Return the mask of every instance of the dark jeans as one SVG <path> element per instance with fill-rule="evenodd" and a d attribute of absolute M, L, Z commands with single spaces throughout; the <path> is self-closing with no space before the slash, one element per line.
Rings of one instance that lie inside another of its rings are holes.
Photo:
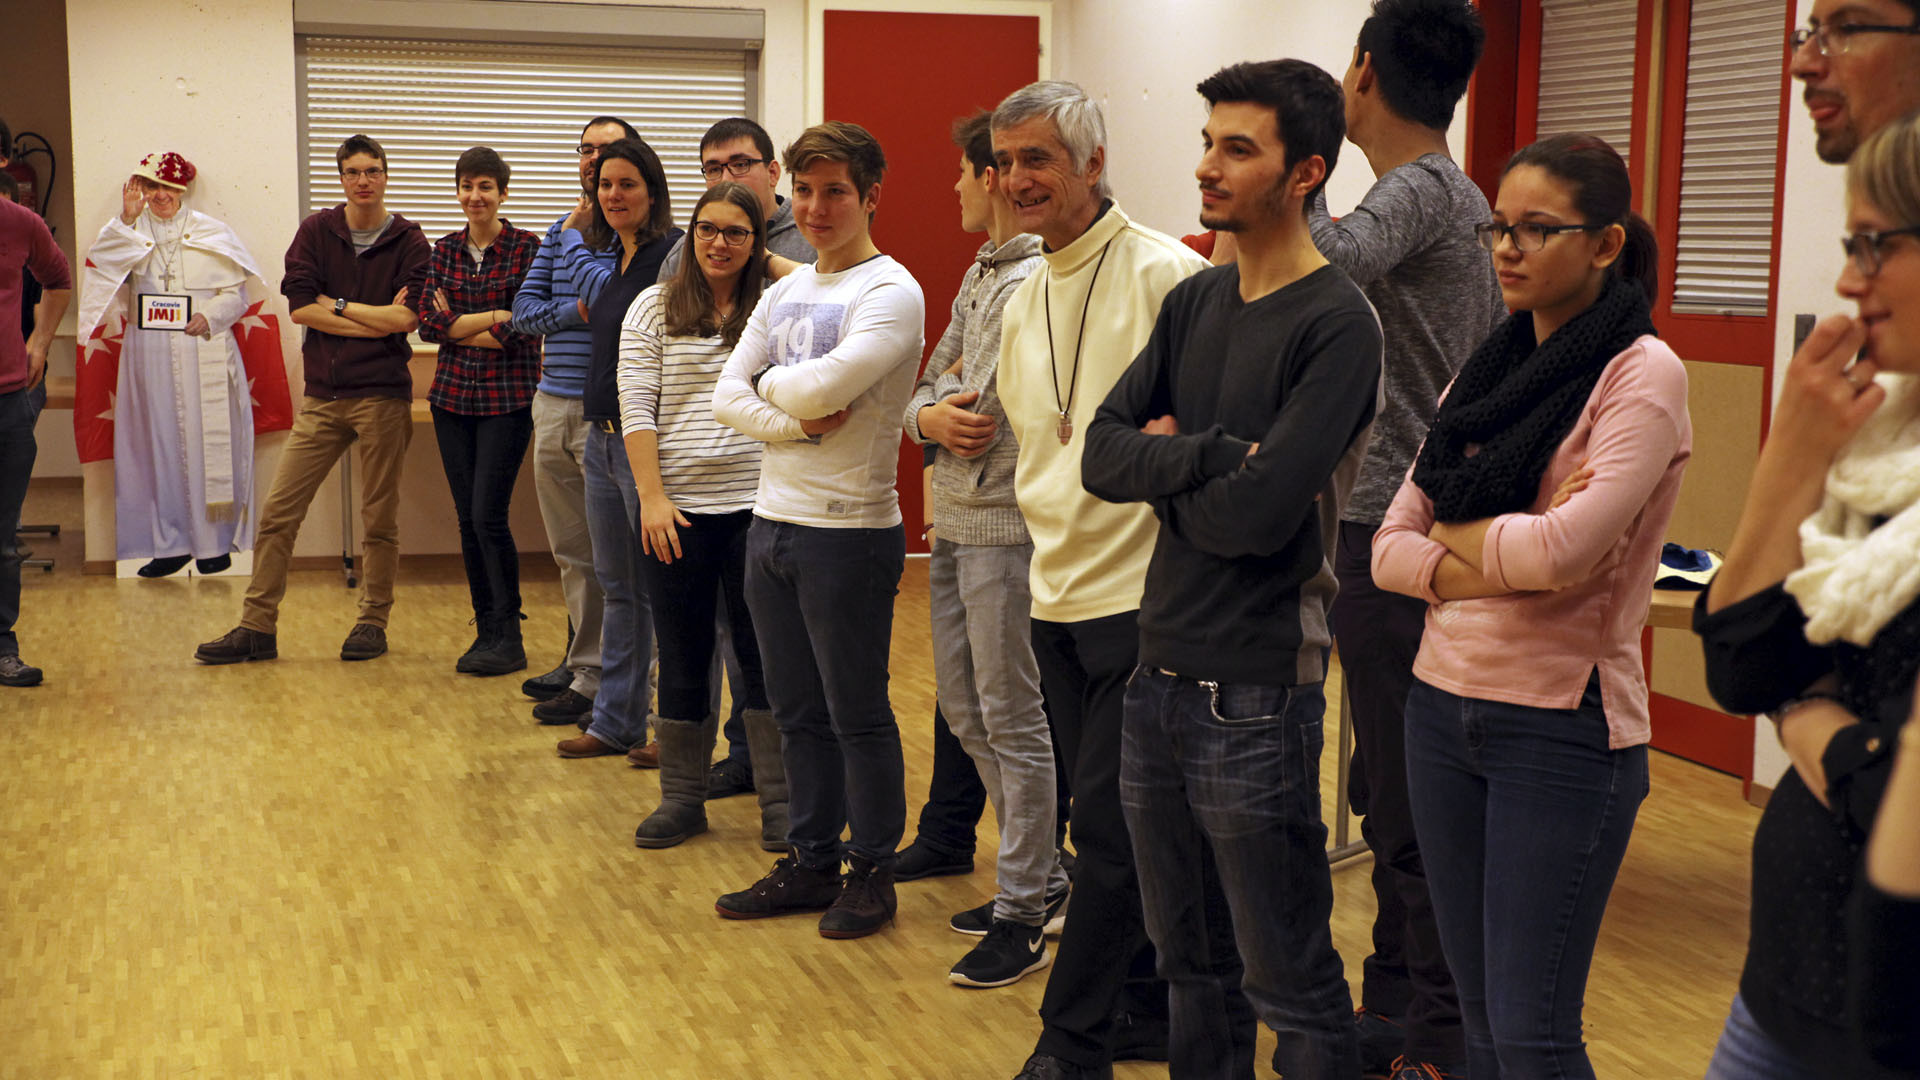
<path fill-rule="evenodd" d="M 1214 684 L 1141 666 L 1126 689 L 1121 792 L 1139 874 L 1146 921 L 1171 998 L 1170 1065 L 1172 1076 L 1229 1080 L 1253 1075 L 1255 1016 L 1278 1034 L 1277 1064 L 1288 1080 L 1353 1080 L 1359 1072 L 1349 992 L 1329 927 L 1333 896 L 1320 806 L 1319 771 L 1325 704 L 1323 685 Z"/>
<path fill-rule="evenodd" d="M 1355 740 L 1349 792 L 1349 807 L 1362 818 L 1361 833 L 1374 857 L 1370 878 L 1378 907 L 1372 930 L 1373 953 L 1363 963 L 1362 1006 L 1400 1021 L 1405 1031 L 1405 1053 L 1411 1061 L 1458 1064 L 1466 1060 L 1459 1005 L 1436 925 L 1407 790 L 1404 707 L 1414 681 L 1413 665 L 1422 637 L 1427 604 L 1421 599 L 1379 590 L 1372 581 L 1370 559 L 1374 526 L 1342 521 L 1335 564 L 1339 590 L 1329 616 L 1338 647 Z"/>
<path fill-rule="evenodd" d="M 1547 1080 L 1594 1077 L 1581 1036 L 1584 990 L 1606 902 L 1625 852 L 1638 807 L 1649 789 L 1646 746 L 1612 750 L 1596 678 L 1575 710 L 1546 709 L 1461 697 L 1416 681 L 1407 705 L 1408 781 L 1441 939 L 1455 979 L 1464 1018 L 1469 1074 L 1476 1080 Z"/>
<path fill-rule="evenodd" d="M 1075 623 L 1032 621 L 1033 646 L 1057 747 L 1070 764 L 1073 811 L 1070 830 L 1076 857 L 1073 898 L 1039 1011 L 1044 1025 L 1035 1050 L 1090 1069 L 1108 1062 L 1115 1015 L 1129 1013 L 1139 1025 L 1151 1028 L 1163 1024 L 1168 1010 L 1167 987 L 1155 974 L 1154 952 L 1145 932 L 1131 843 L 1120 801 L 1122 695 L 1138 654 L 1137 610 Z"/>
<path fill-rule="evenodd" d="M 971 758 L 949 727 L 936 702 L 933 724 L 933 760 L 927 800 L 919 814 L 915 841 L 954 857 L 971 857 L 975 850 L 977 826 L 984 812 L 986 792 Z"/>
<path fill-rule="evenodd" d="M 903 758 L 899 733 L 887 694 L 893 604 L 904 563 L 904 528 L 861 529 L 816 528 L 755 517 L 748 534 L 746 592 L 765 670 L 767 695 L 783 738 L 783 755 L 789 789 L 790 842 L 801 865 L 812 869 L 839 865 L 842 828 L 851 829 L 848 850 L 880 866 L 891 866 L 905 825 Z"/>
<path fill-rule="evenodd" d="M 14 631 L 20 612 L 22 562 L 16 538 L 21 513 L 37 454 L 34 428 L 45 392 L 22 389 L 0 395 L 0 655 L 19 655 L 19 646 Z"/>
<path fill-rule="evenodd" d="M 513 488 L 533 432 L 530 406 L 502 414 L 481 416 L 453 413 L 436 405 L 431 407 L 435 435 L 455 507 L 466 575 L 475 616 L 521 612 L 518 553 L 510 529 L 509 513 Z"/>
<path fill-rule="evenodd" d="M 709 683 L 715 660 L 717 603 L 725 602 L 729 626 L 740 628 L 734 640 L 745 681 L 734 684 L 746 708 L 767 708 L 761 662 L 745 597 L 746 540 L 752 516 L 750 511 L 716 515 L 684 514 L 690 525 L 677 529 L 682 555 L 670 564 L 644 553 L 640 565 L 646 579 L 659 658 L 658 715 L 667 719 L 701 722 L 709 715 L 714 687 Z"/>
<path fill-rule="evenodd" d="M 986 791 L 970 756 L 950 729 L 937 703 L 933 723 L 933 760 L 927 800 L 919 813 L 915 841 L 956 858 L 971 857 L 975 849 L 977 827 L 986 805 Z M 1056 788 L 1056 844 L 1064 839 L 1070 818 L 1071 800 L 1070 778 L 1060 743 L 1049 716 L 1049 728 L 1052 735 Z"/>

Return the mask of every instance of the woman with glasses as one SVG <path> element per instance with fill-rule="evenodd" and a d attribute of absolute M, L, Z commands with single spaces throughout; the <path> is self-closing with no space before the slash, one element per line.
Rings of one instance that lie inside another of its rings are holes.
<path fill-rule="evenodd" d="M 1897 1070 L 1874 1063 L 1848 1028 L 1847 966 L 1880 961 L 1885 943 L 1852 937 L 1844 915 L 1866 841 L 1888 784 L 1893 754 L 1911 713 L 1920 658 L 1920 297 L 1920 120 L 1909 118 L 1884 127 L 1860 146 L 1848 164 L 1847 258 L 1836 289 L 1857 305 L 1857 316 L 1822 320 L 1790 361 L 1727 562 L 1695 606 L 1694 628 L 1704 639 L 1709 686 L 1720 705 L 1735 713 L 1767 713 L 1792 763 L 1769 800 L 1755 834 L 1749 947 L 1739 989 L 1707 1075 L 1715 1078 L 1920 1077 L 1920 1062 L 1908 1056 Z M 1908 1039 L 1920 1017 L 1913 970 L 1907 969 L 1904 1000 L 1879 993 L 1859 1000 L 1859 1015 Z M 1920 908 L 1911 892 L 1885 909 L 1907 928 L 1908 956 Z"/>
<path fill-rule="evenodd" d="M 673 227 L 665 173 L 655 151 L 640 138 L 621 138 L 602 148 L 596 161 L 592 221 L 579 242 L 569 237 L 562 257 L 591 261 L 590 250 L 613 247 L 619 252 L 615 269 L 585 311 L 592 344 L 583 400 L 583 417 L 589 425 L 584 477 L 595 573 L 604 594 L 601 683 L 584 733 L 556 745 L 561 757 L 580 758 L 626 753 L 635 764 L 651 764 L 646 741 L 648 706 L 647 671 L 653 646 L 650 607 L 640 568 L 638 497 L 622 438 L 617 381 L 617 357 L 624 320 L 636 297 L 656 282 L 663 258 L 684 233 Z"/>
<path fill-rule="evenodd" d="M 1442 946 L 1458 987 L 1473 1080 L 1594 1076 L 1581 1036 L 1584 989 L 1605 906 L 1647 784 L 1648 696 L 1638 644 L 1660 549 L 1692 443 L 1683 365 L 1655 335 L 1650 315 L 1657 263 L 1656 238 L 1631 208 L 1630 177 L 1617 152 L 1595 136 L 1563 134 L 1522 149 L 1506 165 L 1490 223 L 1479 228 L 1511 314 L 1470 357 L 1442 399 L 1430 431 L 1373 544 L 1373 574 L 1379 587 L 1426 599 L 1430 605 L 1406 711 L 1408 785 Z"/>
<path fill-rule="evenodd" d="M 525 668 L 518 557 L 508 518 L 512 494 L 533 431 L 532 402 L 540 370 L 540 338 L 513 329 L 510 305 L 539 248 L 539 236 L 513 226 L 498 212 L 507 196 L 511 169 L 493 149 L 482 146 L 467 149 L 455 163 L 455 191 L 467 225 L 437 240 L 422 285 L 409 299 L 419 319 L 421 339 L 439 346 L 434 377 L 428 393 L 437 444 L 452 493 L 477 636 L 455 665 L 458 672 L 494 677 Z"/>
<path fill-rule="evenodd" d="M 788 815 L 778 733 L 767 701 L 756 640 L 744 595 L 745 547 L 759 475 L 761 443 L 715 421 L 709 404 L 717 378 L 760 297 L 767 261 L 760 199 L 742 183 L 722 182 L 706 190 L 695 205 L 689 229 L 691 252 L 671 278 L 642 292 L 626 315 L 618 350 L 622 432 L 639 499 L 642 560 L 660 658 L 657 728 L 662 802 L 635 831 L 638 847 L 671 847 L 707 829 L 705 802 L 718 716 L 711 708 L 716 602 L 723 602 L 742 677 L 744 717 L 762 811 L 762 847 L 785 851 Z"/>

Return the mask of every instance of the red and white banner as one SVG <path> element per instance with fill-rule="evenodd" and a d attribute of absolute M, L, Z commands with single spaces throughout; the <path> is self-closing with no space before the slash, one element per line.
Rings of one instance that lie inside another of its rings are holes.
<path fill-rule="evenodd" d="M 125 330 L 125 316 L 117 312 L 108 315 L 87 340 L 77 346 L 74 427 L 78 457 L 82 463 L 112 459 L 114 446 L 114 415 L 120 358 Z M 252 304 L 231 329 L 240 350 L 251 399 L 255 435 L 291 429 L 293 410 L 285 369 L 278 315 L 265 310 L 265 299 Z"/>

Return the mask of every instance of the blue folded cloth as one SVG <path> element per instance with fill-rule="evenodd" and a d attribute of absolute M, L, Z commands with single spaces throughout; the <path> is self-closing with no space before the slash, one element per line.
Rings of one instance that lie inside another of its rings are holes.
<path fill-rule="evenodd" d="M 1697 591 L 1704 590 L 1723 561 L 1716 553 L 1706 550 L 1690 549 L 1676 543 L 1668 542 L 1663 545 L 1659 569 L 1654 584 L 1654 588 Z"/>

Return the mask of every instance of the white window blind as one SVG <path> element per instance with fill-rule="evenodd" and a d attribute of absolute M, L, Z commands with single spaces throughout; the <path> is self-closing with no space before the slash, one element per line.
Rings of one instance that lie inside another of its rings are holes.
<path fill-rule="evenodd" d="M 1602 138 L 1630 161 L 1638 0 L 1540 0 L 1542 16 L 1536 138 L 1581 131 Z"/>
<path fill-rule="evenodd" d="M 1771 272 L 1781 73 L 1780 36 L 1786 21 L 1785 0 L 1693 0 L 1691 9 L 1673 306 L 1675 312 L 1766 315 Z"/>
<path fill-rule="evenodd" d="M 631 123 L 662 158 L 677 221 L 704 188 L 698 169 L 698 139 L 715 120 L 747 115 L 751 54 L 743 50 L 718 51 L 299 36 L 306 212 L 342 202 L 335 152 L 349 135 L 363 133 L 379 142 L 389 158 L 388 207 L 421 224 L 430 242 L 465 225 L 455 199 L 454 165 L 462 151 L 479 144 L 494 148 L 512 169 L 508 199 L 501 212 L 518 226 L 539 233 L 574 205 L 580 193 L 575 147 L 584 122 L 596 115 L 616 115 Z"/>

